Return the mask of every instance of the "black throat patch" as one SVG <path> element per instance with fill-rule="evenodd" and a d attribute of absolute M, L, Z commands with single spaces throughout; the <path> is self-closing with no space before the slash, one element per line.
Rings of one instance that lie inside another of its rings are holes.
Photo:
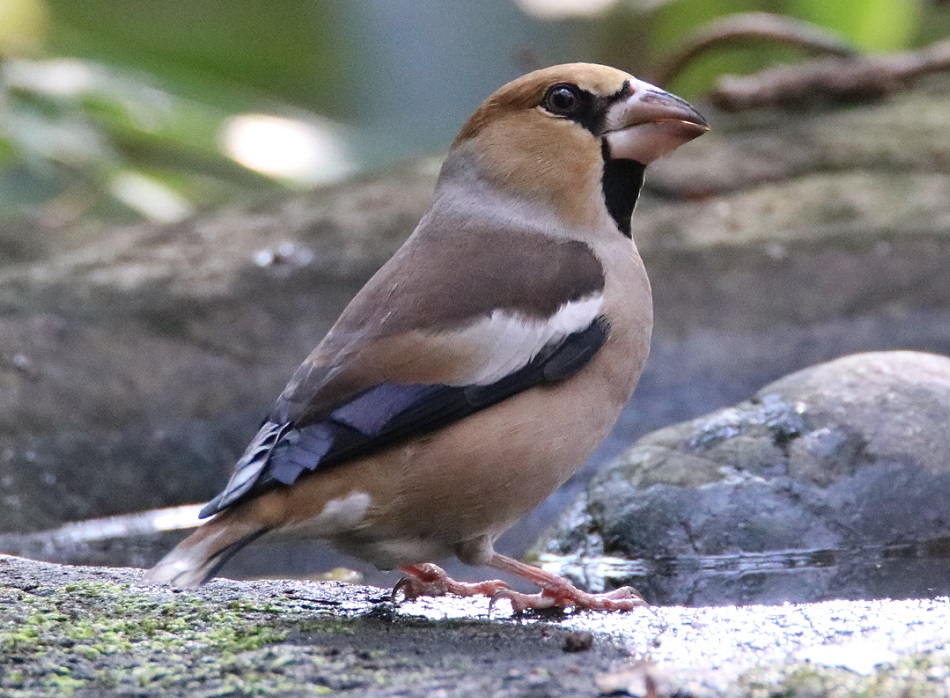
<path fill-rule="evenodd" d="M 609 213 L 620 231 L 627 237 L 631 237 L 631 218 L 644 181 L 645 165 L 633 160 L 611 159 L 607 141 L 602 139 L 602 153 L 604 164 L 602 187 L 606 206 Z"/>

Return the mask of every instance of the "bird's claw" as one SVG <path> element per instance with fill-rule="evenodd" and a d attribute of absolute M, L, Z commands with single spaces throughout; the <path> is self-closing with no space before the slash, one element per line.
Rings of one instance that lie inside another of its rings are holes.
<path fill-rule="evenodd" d="M 414 599 L 423 594 L 414 587 L 413 583 L 418 581 L 411 577 L 401 577 L 394 586 L 390 595 L 390 603 L 397 603 L 400 592 L 403 594 L 403 598 L 408 601 Z"/>
<path fill-rule="evenodd" d="M 567 583 L 563 585 L 550 586 L 535 594 L 527 594 L 509 589 L 501 589 L 492 595 L 489 605 L 489 615 L 499 600 L 508 600 L 511 604 L 514 613 L 519 614 L 529 610 L 541 610 L 553 608 L 568 608 L 604 611 L 618 611 L 627 612 L 639 607 L 647 607 L 647 603 L 635 588 L 627 586 L 605 593 L 595 594 L 582 591 Z"/>

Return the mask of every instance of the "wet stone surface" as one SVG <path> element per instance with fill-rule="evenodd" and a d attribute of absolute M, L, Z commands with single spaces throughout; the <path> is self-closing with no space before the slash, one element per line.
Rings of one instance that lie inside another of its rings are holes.
<path fill-rule="evenodd" d="M 950 561 L 946 552 L 950 530 L 950 458 L 950 357 L 912 352 L 881 352 L 850 356 L 795 373 L 765 387 L 744 403 L 648 435 L 602 472 L 539 548 L 548 565 L 596 588 L 632 583 L 654 603 L 776 602 L 825 599 L 932 596 L 950 591 Z M 623 559 L 645 561 L 640 567 L 623 565 Z"/>
<path fill-rule="evenodd" d="M 502 607 L 489 619 L 485 599 L 442 598 L 392 605 L 380 589 L 345 584 L 290 581 L 234 582 L 220 579 L 193 593 L 140 585 L 140 570 L 59 566 L 0 555 L 0 694 L 14 698 L 45 696 L 261 696 L 339 695 L 393 697 L 471 696 L 538 697 L 623 695 L 706 696 L 942 696 L 950 693 L 950 600 L 835 602 L 797 605 L 693 608 L 659 607 L 629 614 L 586 613 L 513 618 Z"/>

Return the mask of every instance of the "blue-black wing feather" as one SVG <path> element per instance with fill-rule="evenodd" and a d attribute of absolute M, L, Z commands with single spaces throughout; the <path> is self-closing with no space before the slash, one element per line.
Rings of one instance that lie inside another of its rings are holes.
<path fill-rule="evenodd" d="M 591 325 L 543 351 L 522 368 L 489 385 L 453 386 L 438 384 L 405 385 L 385 382 L 363 391 L 337 407 L 322 420 L 307 424 L 265 422 L 237 465 L 228 487 L 205 507 L 199 515 L 203 518 L 276 487 L 290 485 L 306 473 L 340 464 L 405 439 L 443 427 L 537 385 L 565 380 L 586 365 L 606 341 L 609 329 L 605 320 L 597 318 Z"/>

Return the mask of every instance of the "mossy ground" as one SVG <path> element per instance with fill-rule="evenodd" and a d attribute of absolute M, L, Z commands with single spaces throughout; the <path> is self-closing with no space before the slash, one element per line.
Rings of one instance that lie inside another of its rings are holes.
<path fill-rule="evenodd" d="M 232 600 L 222 605 L 192 595 L 179 594 L 166 602 L 132 592 L 127 584 L 104 582 L 79 582 L 39 593 L 0 587 L 0 604 L 20 611 L 0 618 L 0 694 L 12 696 L 95 694 L 133 687 L 199 696 L 250 695 L 276 695 L 292 687 L 287 678 L 291 666 L 303 662 L 332 668 L 336 651 L 321 652 L 312 645 L 304 655 L 278 645 L 290 632 L 315 634 L 340 632 L 340 622 L 324 611 L 309 609 L 304 619 L 292 615 L 300 606 L 291 599 L 262 604 L 252 600 Z M 305 687 L 317 696 L 333 690 L 317 681 Z"/>
<path fill-rule="evenodd" d="M 0 695 L 4 698 L 121 696 L 127 698 L 349 695 L 369 698 L 598 697 L 600 678 L 638 666 L 654 667 L 671 678 L 671 694 L 704 698 L 719 695 L 771 698 L 911 696 L 950 696 L 950 651 L 942 640 L 950 623 L 950 601 L 891 602 L 722 609 L 659 609 L 627 616 L 587 613 L 576 619 L 486 617 L 484 600 L 441 600 L 397 607 L 382 590 L 355 585 L 288 581 L 215 582 L 194 593 L 139 585 L 140 571 L 59 566 L 0 556 Z M 872 634 L 880 644 L 884 628 L 903 649 L 868 675 L 796 660 L 797 648 L 819 649 Z M 595 639 L 587 652 L 569 652 L 569 637 L 580 629 L 590 631 Z M 781 645 L 781 652 L 749 653 L 746 642 L 762 648 Z"/>
<path fill-rule="evenodd" d="M 572 695 L 592 684 L 577 665 L 577 658 L 562 651 L 563 637 L 571 631 L 537 624 L 475 618 L 431 619 L 402 614 L 386 601 L 387 594 L 364 587 L 328 583 L 317 590 L 295 583 L 263 582 L 250 586 L 219 582 L 194 593 L 179 593 L 106 579 L 106 571 L 78 581 L 69 568 L 58 568 L 72 580 L 64 584 L 36 585 L 0 577 L 0 696 L 6 698 L 114 696 L 184 696 L 203 698 L 230 696 L 320 696 L 325 694 L 427 696 L 441 690 L 453 695 L 523 695 L 524 686 L 534 686 L 545 695 Z M 602 669 L 621 654 L 606 643 L 593 666 Z"/>

